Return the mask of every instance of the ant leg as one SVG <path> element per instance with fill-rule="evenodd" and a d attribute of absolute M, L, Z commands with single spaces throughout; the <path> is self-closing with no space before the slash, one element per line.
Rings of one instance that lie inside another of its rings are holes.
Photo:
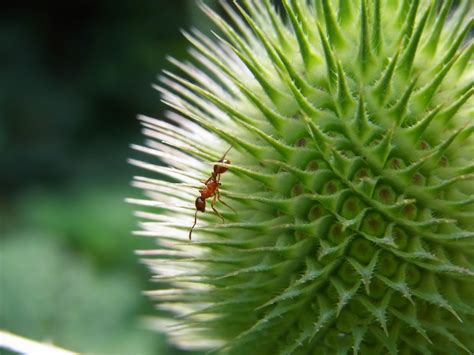
<path fill-rule="evenodd" d="M 211 207 L 216 214 L 217 215 L 222 219 L 222 223 L 226 222 L 225 221 L 222 215 L 215 209 L 215 205 L 217 201 L 217 195 L 214 195 L 214 196 L 211 202 Z"/>
<path fill-rule="evenodd" d="M 222 203 L 222 204 L 230 209 L 235 213 L 237 213 L 235 209 L 220 199 L 217 200 L 221 203 Z"/>
<path fill-rule="evenodd" d="M 205 185 L 207 185 L 207 183 L 212 179 L 210 178 L 209 178 L 205 180 L 198 180 Z"/>
<path fill-rule="evenodd" d="M 191 236 L 194 228 L 197 222 L 197 214 L 198 210 L 196 210 L 194 219 L 194 223 L 190 230 L 189 235 L 189 239 L 191 242 L 192 237 Z"/>
<path fill-rule="evenodd" d="M 217 191 L 217 200 L 225 206 L 232 210 L 235 213 L 237 213 L 235 209 L 226 203 L 221 199 L 221 196 L 219 191 Z"/>

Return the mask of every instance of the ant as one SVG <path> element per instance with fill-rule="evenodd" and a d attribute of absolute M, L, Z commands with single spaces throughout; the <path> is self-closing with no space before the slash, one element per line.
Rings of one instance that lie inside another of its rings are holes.
<path fill-rule="evenodd" d="M 220 181 L 221 174 L 225 173 L 228 169 L 227 167 L 215 164 L 212 171 L 211 175 L 207 180 L 201 181 L 205 186 L 199 190 L 200 196 L 196 198 L 195 203 L 196 213 L 195 211 L 194 223 L 189 233 L 189 240 L 191 240 L 192 233 L 195 226 L 197 222 L 197 215 L 198 211 L 205 212 L 206 204 L 206 199 L 212 198 L 211 207 L 217 216 L 221 217 L 223 224 L 225 221 L 223 217 L 215 208 L 216 201 L 220 201 L 222 204 L 231 209 L 235 212 L 233 208 L 221 200 L 220 195 L 219 188 L 221 184 Z M 232 145 L 224 154 L 220 160 L 218 161 L 219 163 L 230 164 L 230 160 L 224 158 L 231 149 Z"/>

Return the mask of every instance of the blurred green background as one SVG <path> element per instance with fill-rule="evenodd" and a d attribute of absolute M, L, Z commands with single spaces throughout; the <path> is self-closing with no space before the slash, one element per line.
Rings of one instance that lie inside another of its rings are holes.
<path fill-rule="evenodd" d="M 132 215 L 133 207 L 126 204 L 123 198 L 139 196 L 129 185 L 132 175 L 142 173 L 125 162 L 132 154 L 129 144 L 142 142 L 139 124 L 135 117 L 139 113 L 161 118 L 164 108 L 151 85 L 163 68 L 173 68 L 165 59 L 167 54 L 184 60 L 187 46 L 179 30 L 195 26 L 207 32 L 208 21 L 198 10 L 194 0 L 86 0 L 52 3 L 29 0 L 1 4 L 0 16 L 0 328 L 34 340 L 51 342 L 66 349 L 88 354 L 184 354 L 167 343 L 165 337 L 147 330 L 141 323 L 141 316 L 157 314 L 152 304 L 140 291 L 157 287 L 149 282 L 149 274 L 133 253 L 135 249 L 152 248 L 155 241 L 131 236 L 136 223 Z"/>

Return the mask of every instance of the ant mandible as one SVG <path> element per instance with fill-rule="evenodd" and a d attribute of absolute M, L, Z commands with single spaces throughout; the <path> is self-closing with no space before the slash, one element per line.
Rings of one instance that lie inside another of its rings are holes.
<path fill-rule="evenodd" d="M 233 208 L 220 199 L 220 195 L 219 188 L 221 184 L 220 181 L 221 174 L 225 173 L 228 169 L 227 167 L 215 164 L 212 171 L 211 175 L 207 180 L 201 181 L 205 186 L 200 190 L 200 196 L 196 198 L 195 203 L 196 213 L 195 211 L 194 223 L 189 233 L 189 240 L 193 239 L 192 238 L 192 233 L 195 226 L 197 222 L 197 215 L 198 211 L 205 212 L 206 204 L 206 199 L 212 198 L 211 207 L 216 215 L 217 215 L 221 218 L 223 223 L 225 221 L 222 215 L 215 209 L 215 204 L 219 201 L 224 205 L 229 208 L 233 210 Z M 224 158 L 231 149 L 232 145 L 224 154 L 218 162 L 229 165 L 231 163 L 230 160 Z"/>

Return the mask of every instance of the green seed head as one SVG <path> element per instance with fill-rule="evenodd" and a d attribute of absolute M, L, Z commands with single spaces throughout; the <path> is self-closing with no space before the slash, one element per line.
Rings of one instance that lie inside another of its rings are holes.
<path fill-rule="evenodd" d="M 165 73 L 158 88 L 170 109 L 166 121 L 141 116 L 147 145 L 134 147 L 167 164 L 131 161 L 150 172 L 150 177 L 136 177 L 134 184 L 145 191 L 146 199 L 132 201 L 144 206 L 140 234 L 157 238 L 157 250 L 142 252 L 160 287 L 149 294 L 169 316 L 156 322 L 182 348 L 219 350 L 225 353 L 280 354 L 367 354 L 456 353 L 474 352 L 474 184 L 472 28 L 472 1 L 400 0 L 283 0 L 284 13 L 280 15 L 270 0 L 244 0 L 233 6 L 222 3 L 232 25 L 203 4 L 203 9 L 223 33 L 212 39 L 197 31 L 185 34 L 192 45 L 192 63 L 173 61 L 181 74 Z M 196 212 L 194 202 L 198 195 L 206 199 L 206 212 Z M 188 236 L 196 214 L 197 222 L 189 243 Z M 229 164 L 219 163 L 228 148 Z M 168 178 L 157 180 L 156 172 Z M 208 196 L 201 181 L 207 181 Z"/>

